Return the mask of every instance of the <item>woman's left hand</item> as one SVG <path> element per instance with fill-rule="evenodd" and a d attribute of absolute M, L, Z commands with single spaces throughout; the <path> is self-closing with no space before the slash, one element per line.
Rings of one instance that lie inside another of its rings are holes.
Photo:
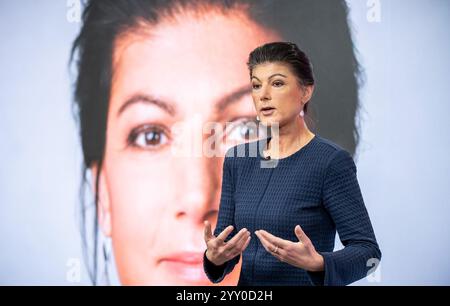
<path fill-rule="evenodd" d="M 296 267 L 304 269 L 308 271 L 315 272 L 324 270 L 324 261 L 323 256 L 316 251 L 311 241 L 303 231 L 299 225 L 296 225 L 294 232 L 299 240 L 298 242 L 294 242 L 277 237 L 263 230 L 255 231 L 255 233 L 266 250 L 281 261 L 292 265 Z"/>

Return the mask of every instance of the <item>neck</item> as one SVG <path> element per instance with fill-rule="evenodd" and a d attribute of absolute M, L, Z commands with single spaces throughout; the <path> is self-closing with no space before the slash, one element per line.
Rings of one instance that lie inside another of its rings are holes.
<path fill-rule="evenodd" d="M 302 117 L 299 116 L 289 124 L 284 125 L 280 126 L 278 136 L 275 132 L 268 145 L 268 149 L 266 151 L 269 155 L 278 158 L 282 158 L 291 154 L 295 152 L 308 143 L 314 136 L 314 135 L 308 128 Z M 272 152 L 272 143 L 278 143 L 278 152 Z"/>

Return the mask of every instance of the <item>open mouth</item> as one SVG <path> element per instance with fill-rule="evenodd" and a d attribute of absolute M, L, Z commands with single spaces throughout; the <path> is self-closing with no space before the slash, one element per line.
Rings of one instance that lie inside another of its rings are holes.
<path fill-rule="evenodd" d="M 275 108 L 273 107 L 268 106 L 266 107 L 261 108 L 261 112 L 264 116 L 268 116 L 272 115 L 275 111 Z"/>

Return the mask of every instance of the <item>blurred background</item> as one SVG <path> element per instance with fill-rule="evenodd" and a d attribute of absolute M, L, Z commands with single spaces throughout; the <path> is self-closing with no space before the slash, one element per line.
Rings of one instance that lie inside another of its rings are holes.
<path fill-rule="evenodd" d="M 358 281 L 353 285 L 450 285 L 450 262 L 447 258 L 450 248 L 450 154 L 450 124 L 447 117 L 450 112 L 449 74 L 450 70 L 450 41 L 448 33 L 450 14 L 450 2 L 446 0 L 384 0 L 378 1 L 348 0 L 350 26 L 358 59 L 363 69 L 365 82 L 359 93 L 361 103 L 359 132 L 360 141 L 355 154 L 359 181 L 383 256 L 375 276 Z M 79 197 L 82 157 L 77 127 L 71 108 L 73 77 L 70 73 L 68 63 L 71 45 L 82 23 L 68 19 L 68 9 L 74 6 L 72 1 L 44 0 L 39 1 L 25 0 L 16 1 L 0 0 L 0 129 L 0 285 L 89 285 L 90 281 L 83 261 L 78 216 Z M 80 273 L 73 274 L 73 268 L 80 268 Z"/>

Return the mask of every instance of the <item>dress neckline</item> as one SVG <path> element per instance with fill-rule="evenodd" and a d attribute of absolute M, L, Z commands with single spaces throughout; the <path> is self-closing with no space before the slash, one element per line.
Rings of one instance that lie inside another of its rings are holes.
<path fill-rule="evenodd" d="M 263 155 L 264 147 L 264 143 L 266 139 L 267 141 L 268 139 L 267 144 L 269 144 L 272 138 L 272 136 L 270 136 L 260 141 L 260 146 L 261 150 L 258 150 L 261 159 L 268 160 L 275 160 L 279 162 L 282 162 L 293 158 L 298 155 L 302 152 L 314 142 L 319 136 L 316 134 L 314 134 L 314 137 L 307 143 L 299 149 L 293 153 L 285 157 L 277 159 L 274 158 L 268 159 Z"/>

